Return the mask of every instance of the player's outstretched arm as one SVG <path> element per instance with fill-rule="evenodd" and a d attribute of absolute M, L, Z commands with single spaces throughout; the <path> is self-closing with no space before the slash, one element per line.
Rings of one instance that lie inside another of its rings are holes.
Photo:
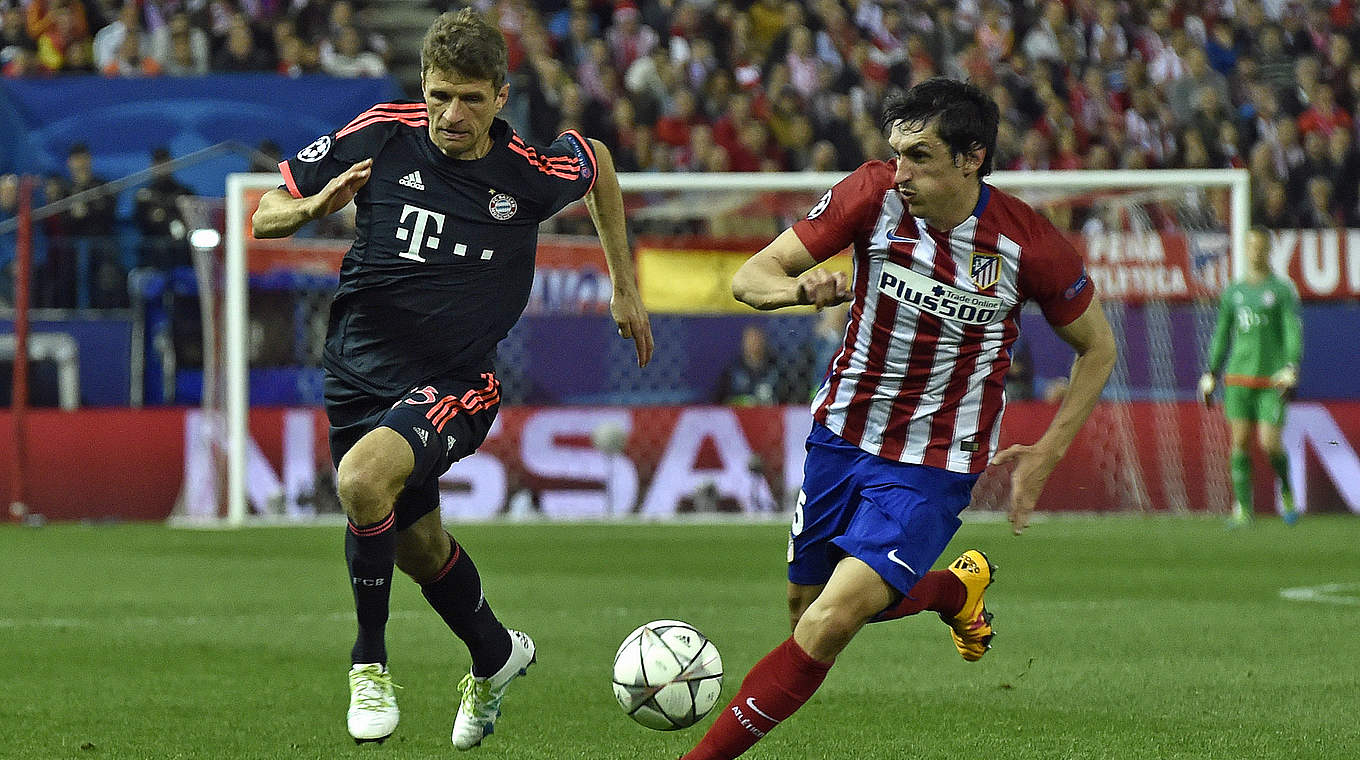
<path fill-rule="evenodd" d="M 634 340 L 639 366 L 646 366 L 652 356 L 654 345 L 648 316 L 640 296 L 632 253 L 628 243 L 622 196 L 611 154 L 603 143 L 594 139 L 588 139 L 597 161 L 595 184 L 584 198 L 605 254 L 612 286 L 611 312 L 621 336 Z"/>
<path fill-rule="evenodd" d="M 1111 329 L 1105 317 L 1098 298 L 1093 298 L 1084 313 L 1073 322 L 1054 329 L 1063 340 L 1073 347 L 1077 355 L 1070 373 L 1069 386 L 1059 410 L 1040 439 L 1032 445 L 1013 445 L 996 455 L 990 464 L 997 465 L 1012 464 L 1010 520 L 1017 536 L 1026 527 L 1045 482 L 1065 453 L 1096 404 L 1115 364 L 1116 348 Z"/>
<path fill-rule="evenodd" d="M 323 189 L 314 195 L 295 198 L 285 190 L 276 188 L 264 194 L 252 218 L 253 235 L 257 238 L 277 238 L 291 235 L 307 223 L 335 212 L 350 202 L 358 191 L 368 180 L 371 174 L 372 160 L 366 159 L 353 165 L 344 172 L 329 181 Z"/>
<path fill-rule="evenodd" d="M 745 262 L 734 276 L 732 285 L 733 295 L 738 300 L 760 310 L 770 310 L 792 305 L 812 305 L 819 309 L 836 304 L 848 302 L 851 298 L 846 275 L 842 272 L 834 272 L 816 267 L 817 262 L 791 227 Z"/>

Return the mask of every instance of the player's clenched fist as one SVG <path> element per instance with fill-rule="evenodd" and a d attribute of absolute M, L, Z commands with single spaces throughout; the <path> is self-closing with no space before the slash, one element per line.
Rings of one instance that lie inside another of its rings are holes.
<path fill-rule="evenodd" d="M 852 295 L 848 287 L 848 279 L 844 272 L 834 272 L 819 268 L 806 271 L 797 278 L 797 303 L 807 305 L 813 305 L 819 310 L 825 307 L 848 302 Z"/>

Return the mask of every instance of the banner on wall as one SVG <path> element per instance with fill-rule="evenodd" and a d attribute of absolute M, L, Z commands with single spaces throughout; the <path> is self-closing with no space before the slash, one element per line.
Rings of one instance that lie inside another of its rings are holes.
<path fill-rule="evenodd" d="M 442 510 L 447 520 L 535 517 L 557 520 L 610 519 L 625 516 L 662 520 L 685 514 L 719 513 L 757 515 L 786 512 L 796 500 L 809 417 L 803 406 L 750 408 L 682 406 L 678 407 L 524 407 L 504 409 L 481 451 L 455 465 L 442 480 Z M 33 411 L 28 412 L 27 498 L 31 508 L 51 519 L 165 519 L 180 499 L 186 512 L 215 509 L 211 471 L 223 465 L 218 452 L 200 444 L 205 420 L 197 409 Z M 1101 404 L 1050 479 L 1038 508 L 1057 511 L 1224 511 L 1228 497 L 1225 429 L 1221 415 L 1192 403 L 1158 404 Z M 255 510 L 297 516 L 336 511 L 323 412 L 310 408 L 252 410 L 248 490 Z M 1360 402 L 1292 404 L 1285 433 L 1294 487 L 1307 512 L 1360 511 Z M 1034 440 L 1051 418 L 1055 408 L 1039 402 L 1017 402 L 1008 407 L 1002 443 Z M 1004 507 L 1005 474 L 989 472 L 974 491 L 975 510 Z M 1274 502 L 1264 461 L 1258 468 L 1256 503 L 1264 511 Z M 9 493 L 12 451 L 0 449 L 0 492 Z M 0 439 L 9 440 L 11 417 L 0 413 Z M 79 467 L 79 487 L 72 487 L 72 466 Z"/>

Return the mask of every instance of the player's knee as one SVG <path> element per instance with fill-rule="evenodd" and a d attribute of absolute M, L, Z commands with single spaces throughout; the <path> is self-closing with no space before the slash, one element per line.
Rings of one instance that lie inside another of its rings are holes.
<path fill-rule="evenodd" d="M 350 518 L 361 525 L 383 519 L 392 510 L 400 490 L 400 483 L 388 469 L 371 460 L 345 457 L 337 471 L 337 492 L 341 502 Z"/>
<path fill-rule="evenodd" d="M 852 611 L 841 606 L 828 604 L 823 605 L 815 604 L 810 606 L 803 612 L 794 629 L 795 638 L 812 658 L 825 661 L 833 659 L 842 651 L 865 621 L 856 619 Z"/>

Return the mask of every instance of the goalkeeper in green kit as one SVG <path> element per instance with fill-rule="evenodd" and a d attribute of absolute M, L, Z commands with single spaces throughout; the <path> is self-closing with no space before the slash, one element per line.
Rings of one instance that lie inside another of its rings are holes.
<path fill-rule="evenodd" d="M 1270 268 L 1268 232 L 1253 227 L 1247 239 L 1248 271 L 1243 279 L 1230 285 L 1222 295 L 1215 332 L 1210 346 L 1208 368 L 1199 381 L 1200 397 L 1210 405 L 1220 371 L 1224 373 L 1224 409 L 1231 431 L 1230 465 L 1235 501 L 1229 524 L 1235 527 L 1249 525 L 1253 519 L 1251 458 L 1248 448 L 1253 430 L 1281 485 L 1284 521 L 1291 525 L 1299 519 L 1287 474 L 1287 461 L 1281 439 L 1286 400 L 1291 397 L 1298 380 L 1298 366 L 1302 346 L 1298 295 L 1290 280 L 1275 275 Z"/>

